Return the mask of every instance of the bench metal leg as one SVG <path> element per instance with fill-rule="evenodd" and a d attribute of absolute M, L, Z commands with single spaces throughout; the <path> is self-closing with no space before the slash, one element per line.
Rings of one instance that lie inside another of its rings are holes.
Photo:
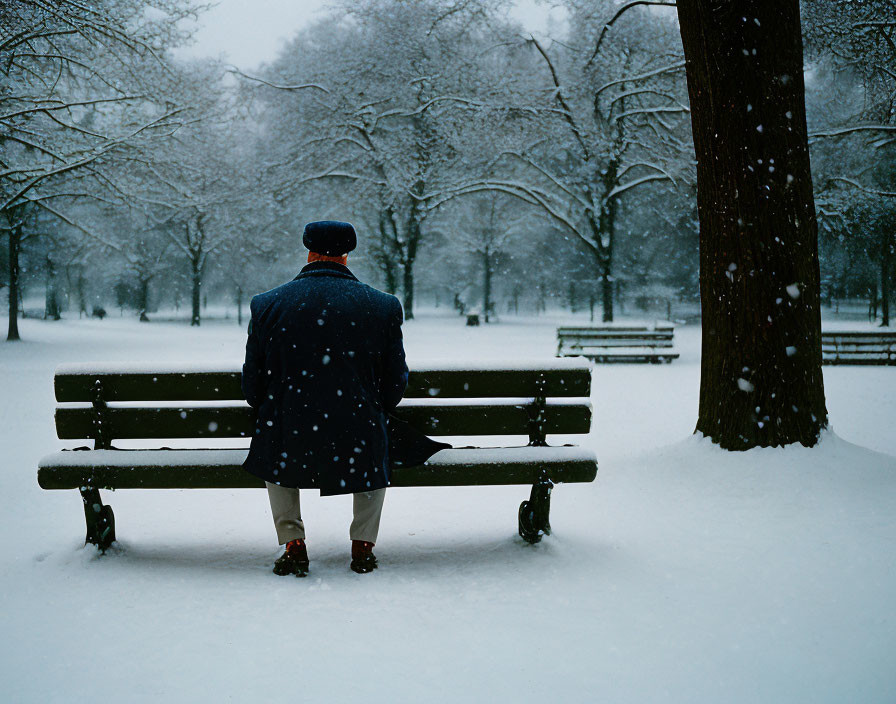
<path fill-rule="evenodd" d="M 84 506 L 87 531 L 85 542 L 95 545 L 104 553 L 109 546 L 116 540 L 114 516 L 111 506 L 103 504 L 98 490 L 91 487 L 85 487 L 80 489 Z"/>
<path fill-rule="evenodd" d="M 551 529 L 549 521 L 550 501 L 550 495 L 553 487 L 553 483 L 544 472 L 532 486 L 529 500 L 521 503 L 518 514 L 518 525 L 519 535 L 525 540 L 531 544 L 539 542 L 545 534 L 550 535 Z"/>

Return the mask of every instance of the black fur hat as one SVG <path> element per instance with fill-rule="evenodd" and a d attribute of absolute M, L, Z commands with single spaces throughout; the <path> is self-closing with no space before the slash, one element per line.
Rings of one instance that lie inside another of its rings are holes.
<path fill-rule="evenodd" d="M 302 241 L 305 247 L 310 251 L 329 256 L 339 256 L 347 253 L 355 249 L 357 244 L 356 231 L 350 223 L 338 221 L 315 221 L 305 225 Z"/>

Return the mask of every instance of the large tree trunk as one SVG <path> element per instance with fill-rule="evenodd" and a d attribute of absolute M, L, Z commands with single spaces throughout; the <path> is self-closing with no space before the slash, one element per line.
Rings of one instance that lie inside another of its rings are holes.
<path fill-rule="evenodd" d="M 482 252 L 483 264 L 483 314 L 485 323 L 491 322 L 489 315 L 492 305 L 491 299 L 492 283 L 492 270 L 491 253 L 487 248 Z"/>
<path fill-rule="evenodd" d="M 139 280 L 139 307 L 142 312 L 146 312 L 148 308 L 149 282 L 149 279 L 141 277 Z"/>
<path fill-rule="evenodd" d="M 8 255 L 9 278 L 8 301 L 8 341 L 15 341 L 20 340 L 18 328 L 19 275 L 19 266 L 18 262 L 20 245 L 21 231 L 19 227 L 14 227 L 8 231 Z"/>
<path fill-rule="evenodd" d="M 140 287 L 139 292 L 139 307 L 140 311 L 139 318 L 141 322 L 148 322 L 149 320 L 147 315 L 150 278 L 141 278 L 139 280 Z"/>
<path fill-rule="evenodd" d="M 381 267 L 384 274 L 385 287 L 386 292 L 394 295 L 398 288 L 394 268 L 390 262 L 386 262 Z"/>
<path fill-rule="evenodd" d="M 47 276 L 45 298 L 45 319 L 61 320 L 58 290 L 58 283 L 57 268 L 49 253 L 46 258 Z"/>
<path fill-rule="evenodd" d="M 807 140 L 799 0 L 744 0 L 734 3 L 723 0 L 678 0 L 678 11 L 685 56 L 697 166 L 700 233 L 700 275 L 703 333 L 699 414 L 696 429 L 726 449 L 741 450 L 757 446 L 777 446 L 797 442 L 813 447 L 827 421 L 821 365 L 819 272 L 816 222 Z"/>
<path fill-rule="evenodd" d="M 416 259 L 417 249 L 421 236 L 420 222 L 417 218 L 416 210 L 412 210 L 411 218 L 408 224 L 407 239 L 403 260 L 403 279 L 404 313 L 405 319 L 410 320 L 414 318 L 414 278 L 413 269 Z"/>
<path fill-rule="evenodd" d="M 868 314 L 869 322 L 875 322 L 877 318 L 878 308 L 878 296 L 877 283 L 873 282 L 868 288 L 869 301 Z"/>
<path fill-rule="evenodd" d="M 379 242 L 375 257 L 384 275 L 386 292 L 394 295 L 398 289 L 395 268 L 394 248 L 392 244 L 394 231 L 389 230 L 394 227 L 392 209 L 386 208 L 380 210 L 378 219 L 379 229 Z"/>
<path fill-rule="evenodd" d="M 83 271 L 83 268 L 79 268 L 77 282 L 76 281 L 79 310 L 79 319 L 83 316 L 89 316 L 89 313 L 87 309 L 86 286 L 86 278 Z"/>
<path fill-rule="evenodd" d="M 603 266 L 601 278 L 602 302 L 602 322 L 613 322 L 614 317 L 613 294 L 613 280 L 611 272 L 611 266 L 608 260 Z"/>
<path fill-rule="evenodd" d="M 892 260 L 896 246 L 894 242 L 894 235 L 891 231 L 886 233 L 881 255 L 880 278 L 881 298 L 880 296 L 881 305 L 882 327 L 888 327 L 890 322 L 889 309 L 889 301 L 891 293 L 891 268 Z"/>
<path fill-rule="evenodd" d="M 615 228 L 618 210 L 618 200 L 614 197 L 609 199 L 609 195 L 619 184 L 619 162 L 615 159 L 610 159 L 601 177 L 603 182 L 604 202 L 600 212 L 598 236 L 601 240 L 598 244 L 599 261 L 602 283 L 602 322 L 614 322 L 614 292 L 612 271 L 615 240 Z"/>
<path fill-rule="evenodd" d="M 200 306 L 201 298 L 201 290 L 202 272 L 199 260 L 197 258 L 191 260 L 192 282 L 192 309 L 191 326 L 200 326 L 201 320 Z"/>
<path fill-rule="evenodd" d="M 403 263 L 403 301 L 404 315 L 405 319 L 410 320 L 414 318 L 414 286 L 413 261 L 406 259 Z"/>

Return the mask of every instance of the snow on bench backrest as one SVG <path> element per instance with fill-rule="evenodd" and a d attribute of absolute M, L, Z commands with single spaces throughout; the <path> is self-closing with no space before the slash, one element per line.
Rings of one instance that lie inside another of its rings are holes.
<path fill-rule="evenodd" d="M 127 363 L 88 363 L 59 365 L 55 377 L 56 400 L 60 402 L 90 402 L 94 400 L 97 380 L 101 383 L 103 401 L 197 401 L 242 400 L 240 364 L 154 364 L 150 362 L 131 362 Z M 549 361 L 525 361 L 506 363 L 500 365 L 454 361 L 412 366 L 406 398 L 462 398 L 533 397 L 541 390 L 546 397 L 590 397 L 591 364 L 584 359 L 553 359 Z"/>

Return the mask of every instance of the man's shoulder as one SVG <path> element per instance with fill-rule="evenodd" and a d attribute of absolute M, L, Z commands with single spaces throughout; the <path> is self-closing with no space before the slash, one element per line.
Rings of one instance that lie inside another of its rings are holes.
<path fill-rule="evenodd" d="M 359 282 L 368 292 L 374 299 L 385 304 L 392 305 L 398 304 L 398 298 L 392 294 L 383 291 L 363 282 Z"/>
<path fill-rule="evenodd" d="M 294 282 L 290 281 L 264 292 L 256 294 L 251 298 L 250 305 L 250 310 L 258 310 L 268 306 L 282 296 Z"/>
<path fill-rule="evenodd" d="M 355 278 L 343 282 L 348 285 L 360 287 L 365 293 L 368 298 L 377 308 L 401 314 L 402 308 L 399 300 L 396 296 L 378 289 Z M 301 279 L 295 279 L 264 292 L 257 294 L 251 298 L 250 307 L 252 311 L 260 311 L 276 303 L 278 299 L 289 295 L 292 290 L 300 286 Z"/>
<path fill-rule="evenodd" d="M 394 295 L 380 290 L 366 283 L 359 282 L 366 290 L 372 301 L 381 309 L 390 313 L 396 313 L 403 315 L 401 305 L 399 299 Z"/>

